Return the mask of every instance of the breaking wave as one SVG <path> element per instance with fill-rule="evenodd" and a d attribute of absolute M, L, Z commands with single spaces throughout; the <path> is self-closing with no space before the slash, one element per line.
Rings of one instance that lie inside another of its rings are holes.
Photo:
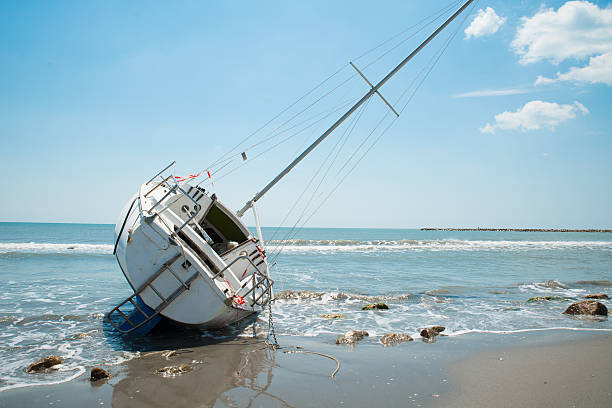
<path fill-rule="evenodd" d="M 339 292 L 322 292 L 302 290 L 283 290 L 275 294 L 274 298 L 278 300 L 354 300 L 361 300 L 370 302 L 387 301 L 402 301 L 416 298 L 416 296 L 412 294 L 386 295 L 369 295 Z"/>
<path fill-rule="evenodd" d="M 0 254 L 88 254 L 105 255 L 112 254 L 113 249 L 113 245 L 107 244 L 94 244 L 72 243 L 40 243 L 31 242 L 27 243 L 0 243 Z"/>
<path fill-rule="evenodd" d="M 612 242 L 608 241 L 525 241 L 469 240 L 442 239 L 438 240 L 373 240 L 369 241 L 351 240 L 316 240 L 294 239 L 286 241 L 269 241 L 266 245 L 270 248 L 278 249 L 282 247 L 284 252 L 366 252 L 389 251 L 429 251 L 433 252 L 438 251 L 518 251 L 541 250 L 584 249 L 599 249 L 612 250 Z"/>
<path fill-rule="evenodd" d="M 612 251 L 612 242 L 608 241 L 513 241 L 479 240 L 459 240 L 451 239 L 429 240 L 372 240 L 368 241 L 354 240 L 317 240 L 293 239 L 286 241 L 273 240 L 266 243 L 268 249 L 277 250 L 282 248 L 284 252 L 318 252 L 322 253 L 337 252 L 377 252 L 412 251 L 416 252 L 469 251 L 516 251 L 577 249 L 606 250 Z M 27 243 L 0 243 L 0 255 L 7 254 L 66 254 L 107 255 L 112 254 L 113 245 L 107 244 L 61 243 L 43 243 L 29 242 Z"/>

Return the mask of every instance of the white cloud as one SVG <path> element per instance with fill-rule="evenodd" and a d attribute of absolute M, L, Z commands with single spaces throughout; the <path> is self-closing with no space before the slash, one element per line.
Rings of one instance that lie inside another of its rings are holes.
<path fill-rule="evenodd" d="M 583 67 L 571 67 L 567 73 L 557 73 L 556 78 L 547 78 L 539 75 L 534 85 L 543 85 L 560 81 L 571 81 L 591 83 L 603 83 L 608 85 L 612 85 L 612 51 L 601 55 L 589 58 L 589 64 Z"/>
<path fill-rule="evenodd" d="M 546 60 L 557 64 L 566 59 L 579 59 L 612 51 L 612 7 L 601 9 L 593 3 L 585 1 L 568 1 L 556 11 L 552 9 L 546 9 L 536 13 L 532 18 L 524 17 L 512 43 L 512 47 L 516 53 L 520 55 L 520 63 L 525 64 Z"/>
<path fill-rule="evenodd" d="M 486 10 L 480 9 L 470 25 L 465 29 L 466 39 L 472 38 L 472 37 L 476 38 L 496 33 L 505 22 L 507 18 L 498 16 L 494 9 L 488 6 Z"/>
<path fill-rule="evenodd" d="M 504 130 L 519 129 L 523 131 L 530 130 L 536 130 L 544 128 L 554 129 L 560 123 L 576 117 L 577 113 L 587 114 L 589 111 L 585 106 L 576 101 L 573 105 L 565 104 L 566 105 L 535 100 L 529 102 L 515 112 L 506 111 L 494 116 L 495 124 L 488 123 L 479 130 L 484 133 L 493 133 L 498 129 Z"/>
<path fill-rule="evenodd" d="M 527 89 L 515 88 L 508 89 L 495 89 L 475 91 L 452 95 L 453 98 L 465 98 L 478 97 L 501 96 L 524 94 L 531 91 Z"/>
<path fill-rule="evenodd" d="M 587 66 L 581 67 L 572 67 L 565 73 L 558 73 L 556 78 L 537 77 L 536 86 L 559 81 L 573 81 L 591 83 L 604 83 L 612 86 L 612 6 L 601 8 L 596 4 L 586 1 L 568 1 L 557 10 L 551 9 L 543 9 L 531 17 L 523 17 L 511 45 L 514 52 L 520 56 L 519 62 L 523 65 L 546 60 L 556 65 L 566 60 L 584 60 L 591 57 Z"/>

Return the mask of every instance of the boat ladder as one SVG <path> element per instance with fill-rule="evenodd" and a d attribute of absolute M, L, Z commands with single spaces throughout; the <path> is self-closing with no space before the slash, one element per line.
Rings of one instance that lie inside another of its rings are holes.
<path fill-rule="evenodd" d="M 160 313 L 166 308 L 184 292 L 189 289 L 191 284 L 200 274 L 196 272 L 184 281 L 171 269 L 171 265 L 178 259 L 181 254 L 177 254 L 162 265 L 160 269 L 154 274 L 137 290 L 107 313 L 105 317 L 116 330 L 122 334 L 127 334 L 137 330 L 140 334 L 147 334 L 161 319 Z M 169 296 L 163 296 L 158 289 L 154 286 L 154 281 L 165 274 L 170 274 L 177 282 L 178 286 Z M 161 301 L 155 309 L 148 307 L 142 300 L 140 296 L 146 289 L 150 289 Z M 134 309 L 126 310 L 130 307 Z"/>

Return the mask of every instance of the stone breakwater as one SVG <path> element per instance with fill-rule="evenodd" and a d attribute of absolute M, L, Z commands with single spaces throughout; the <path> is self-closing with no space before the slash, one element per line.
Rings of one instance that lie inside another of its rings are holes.
<path fill-rule="evenodd" d="M 609 233 L 612 232 L 612 229 L 548 229 L 526 228 L 421 228 L 420 231 L 474 231 L 497 232 L 495 231 L 504 232 L 598 232 L 600 233 L 605 232 Z"/>

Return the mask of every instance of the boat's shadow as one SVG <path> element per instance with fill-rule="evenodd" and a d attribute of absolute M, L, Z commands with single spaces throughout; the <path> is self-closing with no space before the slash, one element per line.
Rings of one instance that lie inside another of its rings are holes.
<path fill-rule="evenodd" d="M 199 347 L 235 341 L 239 339 L 255 343 L 264 341 L 263 337 L 258 337 L 256 331 L 256 324 L 257 316 L 253 315 L 233 324 L 223 328 L 205 330 L 200 328 L 177 325 L 164 319 L 152 331 L 145 335 L 135 333 L 121 334 L 105 320 L 103 324 L 103 331 L 105 339 L 112 348 L 119 351 L 147 353 L 145 352 L 163 351 Z"/>
<path fill-rule="evenodd" d="M 136 352 L 137 356 L 121 366 L 120 374 L 110 383 L 113 387 L 113 406 L 181 407 L 226 405 L 233 406 L 250 406 L 255 403 L 272 402 L 277 406 L 291 407 L 283 399 L 269 392 L 276 364 L 276 351 L 266 345 L 264 338 L 254 335 L 254 317 L 223 329 L 205 331 L 193 328 L 181 327 L 166 323 L 161 324 L 146 336 L 132 336 L 120 335 L 110 327 L 105 327 L 105 337 L 114 349 L 132 353 Z"/>

